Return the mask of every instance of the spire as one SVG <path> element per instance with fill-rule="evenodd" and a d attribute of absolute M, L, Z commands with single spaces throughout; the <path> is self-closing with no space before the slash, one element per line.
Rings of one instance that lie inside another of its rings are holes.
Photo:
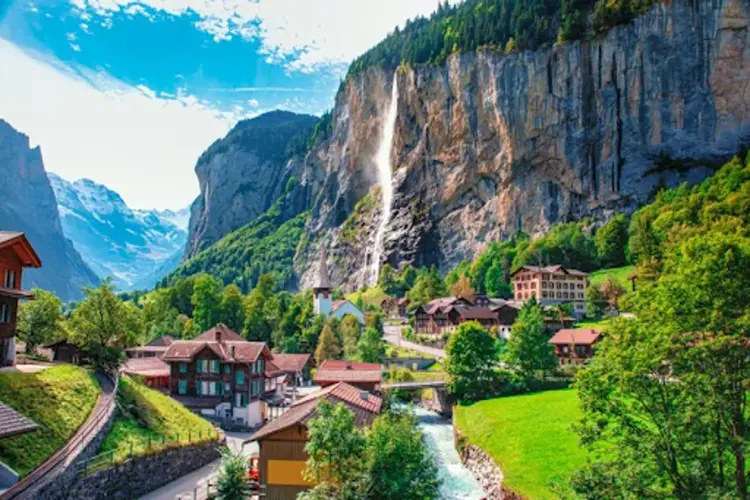
<path fill-rule="evenodd" d="M 325 250 L 321 254 L 321 258 L 320 262 L 318 283 L 315 288 L 318 289 L 330 289 L 331 287 L 328 273 L 327 260 L 327 256 Z"/>

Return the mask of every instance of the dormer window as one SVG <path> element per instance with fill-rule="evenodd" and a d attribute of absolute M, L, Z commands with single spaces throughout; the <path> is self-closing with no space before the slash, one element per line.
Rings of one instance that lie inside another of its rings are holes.
<path fill-rule="evenodd" d="M 5 270 L 4 277 L 3 285 L 5 288 L 14 289 L 16 288 L 16 271 L 12 270 Z"/>

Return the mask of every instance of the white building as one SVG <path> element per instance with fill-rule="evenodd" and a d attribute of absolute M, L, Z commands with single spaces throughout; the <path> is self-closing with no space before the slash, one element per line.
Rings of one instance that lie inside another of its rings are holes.
<path fill-rule="evenodd" d="M 348 300 L 344 299 L 333 301 L 331 295 L 332 289 L 328 273 L 326 254 L 324 253 L 321 258 L 318 284 L 313 288 L 314 310 L 316 314 L 322 314 L 326 316 L 334 316 L 341 319 L 348 314 L 355 316 L 362 325 L 365 322 L 364 313 Z"/>

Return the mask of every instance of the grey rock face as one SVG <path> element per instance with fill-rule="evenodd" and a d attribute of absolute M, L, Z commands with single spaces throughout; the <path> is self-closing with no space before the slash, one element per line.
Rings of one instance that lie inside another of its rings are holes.
<path fill-rule="evenodd" d="M 0 179 L 0 229 L 24 232 L 42 260 L 42 269 L 30 269 L 24 272 L 23 284 L 25 288 L 40 287 L 53 291 L 64 300 L 73 300 L 82 297 L 82 287 L 98 285 L 99 280 L 95 273 L 87 266 L 70 241 L 63 235 L 55 196 L 44 168 L 40 147 L 30 148 L 28 137 L 17 131 L 7 122 L 0 120 Z"/>
<path fill-rule="evenodd" d="M 399 109 L 393 152 L 395 196 L 385 244 L 385 257 L 392 264 L 438 265 L 443 271 L 480 252 L 488 241 L 503 238 L 521 229 L 534 235 L 546 231 L 554 222 L 574 220 L 590 215 L 604 220 L 616 212 L 630 213 L 653 197 L 660 188 L 702 181 L 750 139 L 750 43 L 748 28 L 750 4 L 741 0 L 677 1 L 656 4 L 649 13 L 596 39 L 565 44 L 548 49 L 505 56 L 484 52 L 454 56 L 443 66 L 421 66 L 398 71 Z M 377 184 L 373 159 L 388 103 L 392 75 L 374 68 L 348 80 L 334 107 L 331 138 L 308 156 L 303 177 L 311 193 L 312 213 L 307 227 L 310 243 L 295 261 L 302 289 L 311 284 L 320 250 L 340 257 L 331 270 L 334 283 L 351 289 L 363 284 L 361 269 L 371 250 L 372 238 L 366 236 L 343 246 L 338 239 L 341 226 L 357 201 Z M 376 212 L 368 223 L 375 227 L 380 214 Z"/>

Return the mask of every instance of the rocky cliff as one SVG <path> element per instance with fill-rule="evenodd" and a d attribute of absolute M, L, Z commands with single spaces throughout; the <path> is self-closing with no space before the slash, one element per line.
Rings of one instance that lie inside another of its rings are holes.
<path fill-rule="evenodd" d="M 503 238 L 520 229 L 533 234 L 545 231 L 553 222 L 579 219 L 591 215 L 604 219 L 616 211 L 631 212 L 662 188 L 703 179 L 750 139 L 750 42 L 748 28 L 750 4 L 744 0 L 678 1 L 656 4 L 650 12 L 595 39 L 563 44 L 544 50 L 504 55 L 485 52 L 452 56 L 446 65 L 402 68 L 395 74 L 399 87 L 398 116 L 392 154 L 395 196 L 385 241 L 385 256 L 391 264 L 439 265 L 443 270 L 477 254 L 488 240 Z M 338 265 L 332 269 L 336 283 L 354 288 L 367 277 L 362 271 L 372 248 L 375 220 L 359 220 L 360 237 L 342 238 L 341 226 L 359 199 L 377 184 L 373 158 L 389 99 L 392 73 L 372 68 L 348 80 L 334 107 L 331 139 L 308 156 L 309 182 L 315 195 L 307 230 L 312 242 L 296 261 L 303 288 L 314 280 L 318 252 L 327 247 Z"/>
<path fill-rule="evenodd" d="M 24 288 L 39 287 L 54 291 L 64 300 L 74 300 L 82 297 L 82 287 L 98 284 L 99 279 L 85 263 L 70 241 L 63 236 L 56 199 L 44 168 L 40 147 L 30 148 L 28 137 L 17 131 L 6 122 L 0 119 L 0 179 L 0 229 L 24 232 L 42 260 L 43 266 L 40 270 L 31 269 L 24 272 Z"/>
<path fill-rule="evenodd" d="M 748 28 L 750 5 L 746 0 L 679 0 L 657 3 L 643 16 L 591 39 L 555 45 L 546 49 L 505 55 L 490 51 L 451 55 L 445 64 L 402 67 L 395 73 L 373 66 L 348 78 L 336 98 L 326 139 L 302 156 L 288 159 L 284 168 L 300 180 L 292 199 L 311 210 L 294 263 L 301 289 L 313 284 L 321 251 L 327 252 L 334 263 L 330 266 L 334 283 L 352 290 L 373 277 L 368 271 L 380 215 L 375 158 L 395 76 L 399 87 L 398 112 L 392 154 L 394 196 L 382 254 L 392 264 L 437 265 L 444 271 L 465 258 L 473 258 L 489 240 L 500 239 L 520 230 L 533 234 L 543 233 L 552 223 L 590 216 L 605 219 L 617 211 L 628 213 L 652 198 L 660 188 L 703 179 L 750 140 L 750 44 Z M 215 206 L 234 206 L 213 187 L 226 181 L 201 181 L 202 194 L 194 207 L 194 222 L 204 233 L 238 227 L 268 204 L 268 196 L 281 190 L 271 178 L 280 168 L 255 159 L 240 166 L 228 155 L 222 165 L 213 167 L 235 187 L 247 182 L 253 194 L 245 196 L 217 222 L 200 215 L 211 211 L 211 198 L 222 201 Z"/>

